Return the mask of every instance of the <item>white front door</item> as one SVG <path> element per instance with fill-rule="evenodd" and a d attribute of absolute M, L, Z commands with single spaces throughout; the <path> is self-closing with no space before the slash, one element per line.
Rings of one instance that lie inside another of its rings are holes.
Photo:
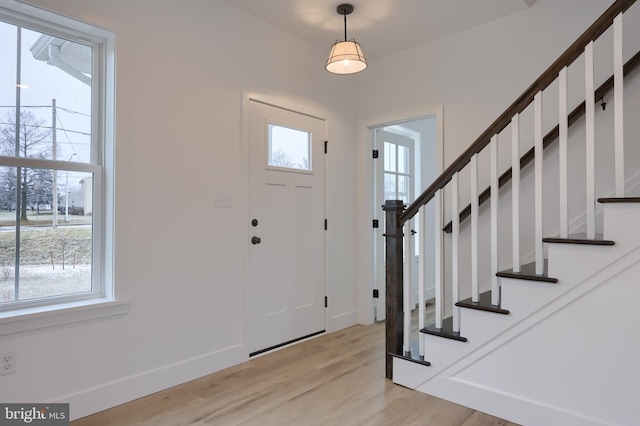
<path fill-rule="evenodd" d="M 250 322 L 247 326 L 249 351 L 252 355 L 325 331 L 324 192 L 324 157 L 325 121 L 314 117 L 250 100 L 250 146 L 249 211 L 248 226 L 250 230 L 249 253 L 249 296 Z"/>

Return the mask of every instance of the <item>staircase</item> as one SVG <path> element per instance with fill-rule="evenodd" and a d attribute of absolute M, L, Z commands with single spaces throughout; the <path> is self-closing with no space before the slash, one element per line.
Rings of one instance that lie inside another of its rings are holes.
<path fill-rule="evenodd" d="M 408 208 L 398 201 L 386 201 L 386 304 L 387 378 L 398 384 L 524 425 L 640 425 L 640 404 L 634 401 L 640 393 L 640 335 L 635 326 L 640 323 L 640 311 L 634 306 L 640 295 L 640 199 L 629 195 L 637 184 L 630 172 L 640 172 L 640 164 L 625 167 L 623 104 L 624 76 L 631 75 L 638 55 L 624 64 L 622 52 L 622 18 L 636 0 L 618 0 L 531 86 Z M 410 269 L 403 261 L 412 219 L 432 202 L 436 213 L 436 271 L 420 271 L 435 275 L 435 323 L 426 325 L 424 290 L 421 284 L 417 316 L 420 335 L 416 342 L 411 340 Z M 596 146 L 598 120 L 594 109 L 604 90 L 614 90 L 612 150 L 615 166 L 611 168 L 611 192 L 599 184 L 600 199 L 595 190 L 602 168 L 596 168 L 601 159 Z M 569 195 L 568 146 L 575 142 L 568 130 L 574 122 L 584 126 L 584 200 L 579 218 L 571 222 L 569 210 L 576 212 Z M 607 30 L 613 37 L 613 76 L 596 90 L 593 44 Z M 580 57 L 584 62 L 584 102 L 569 114 L 567 90 L 567 68 Z M 557 85 L 558 125 L 543 137 L 543 97 L 551 84 Z M 523 157 L 519 156 L 521 116 L 533 116 L 532 149 Z M 500 176 L 498 139 L 511 139 L 511 168 Z M 548 174 L 550 159 L 559 163 L 554 190 L 549 192 Z M 460 181 L 469 186 L 470 206 L 460 210 Z M 542 203 L 557 216 L 557 227 L 551 227 Z M 479 187 L 483 173 L 489 176 L 490 188 L 481 193 Z M 532 215 L 521 211 L 525 197 L 532 199 Z M 557 156 L 542 153 L 557 138 Z M 521 254 L 521 247 L 528 242 L 527 234 L 535 248 L 529 253 Z M 443 211 L 446 204 L 452 222 L 443 228 Z M 544 193 L 553 192 L 554 202 Z M 478 158 L 489 158 L 487 166 Z"/>

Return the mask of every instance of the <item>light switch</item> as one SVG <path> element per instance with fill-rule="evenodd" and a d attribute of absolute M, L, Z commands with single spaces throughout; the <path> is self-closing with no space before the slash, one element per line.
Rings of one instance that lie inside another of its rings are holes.
<path fill-rule="evenodd" d="M 233 198 L 231 192 L 223 192 L 216 191 L 214 194 L 214 207 L 219 208 L 231 208 L 233 204 Z"/>

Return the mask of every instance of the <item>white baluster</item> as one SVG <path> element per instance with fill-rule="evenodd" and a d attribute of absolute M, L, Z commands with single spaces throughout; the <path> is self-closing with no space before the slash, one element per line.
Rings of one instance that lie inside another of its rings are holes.
<path fill-rule="evenodd" d="M 478 154 L 475 154 L 471 159 L 471 210 L 471 247 L 472 253 L 471 260 L 472 302 L 479 302 L 478 270 L 478 212 L 479 208 L 478 193 Z"/>
<path fill-rule="evenodd" d="M 543 146 L 542 123 L 542 92 L 538 92 L 534 98 L 534 139 L 535 169 L 534 173 L 535 177 L 535 206 L 534 210 L 535 220 L 535 253 L 536 275 L 542 275 L 544 271 L 543 234 L 543 196 L 542 185 L 543 163 Z"/>
<path fill-rule="evenodd" d="M 559 194 L 560 202 L 559 206 L 560 210 L 560 238 L 568 238 L 568 155 L 567 151 L 568 133 L 568 117 L 567 84 L 567 67 L 564 67 L 559 74 Z"/>
<path fill-rule="evenodd" d="M 587 239 L 595 239 L 595 108 L 594 79 L 593 40 L 585 47 L 585 94 L 586 114 L 585 118 L 586 122 L 586 197 Z"/>
<path fill-rule="evenodd" d="M 499 278 L 496 274 L 498 273 L 498 213 L 499 191 L 498 164 L 498 136 L 494 135 L 491 140 L 490 145 L 490 150 L 491 200 L 491 216 L 490 220 L 491 224 L 491 289 L 492 300 L 491 303 L 496 306 L 500 304 L 500 292 L 499 288 L 500 284 Z"/>
<path fill-rule="evenodd" d="M 412 256 L 411 249 L 411 220 L 407 220 L 404 225 L 404 250 L 403 277 L 403 304 L 404 326 L 403 337 L 404 353 L 407 354 L 411 352 L 411 296 L 411 260 Z"/>
<path fill-rule="evenodd" d="M 459 301 L 459 275 L 458 271 L 459 265 L 458 247 L 459 239 L 459 173 L 456 172 L 452 177 L 451 184 L 452 188 L 451 199 L 452 233 L 452 306 L 453 332 L 460 332 L 460 318 L 459 307 L 454 305 Z"/>
<path fill-rule="evenodd" d="M 615 191 L 616 197 L 625 197 L 625 191 L 624 163 L 623 106 L 623 62 L 622 39 L 622 13 L 615 18 L 613 23 L 614 33 L 614 132 L 615 174 Z"/>
<path fill-rule="evenodd" d="M 512 137 L 512 211 L 512 252 L 513 272 L 520 272 L 520 216 L 519 212 L 520 176 L 519 139 L 519 114 L 517 114 L 511 119 Z"/>
<path fill-rule="evenodd" d="M 423 205 L 420 210 L 419 214 L 420 222 L 418 238 L 420 250 L 419 251 L 419 291 L 418 324 L 418 330 L 422 330 L 425 326 L 425 289 L 427 272 L 426 269 L 426 245 L 427 206 Z M 424 359 L 424 333 L 419 333 L 419 355 Z"/>
<path fill-rule="evenodd" d="M 434 269 L 435 295 L 435 327 L 441 330 L 442 326 L 444 307 L 444 286 L 442 266 L 443 235 L 442 226 L 442 190 L 439 188 L 434 197 L 435 247 L 435 252 L 434 261 L 435 265 Z"/>

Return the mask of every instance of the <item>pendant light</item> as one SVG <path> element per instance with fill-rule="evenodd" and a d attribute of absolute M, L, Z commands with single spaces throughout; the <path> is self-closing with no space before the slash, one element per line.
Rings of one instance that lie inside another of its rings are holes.
<path fill-rule="evenodd" d="M 353 39 L 347 41 L 347 15 L 352 13 L 354 9 L 353 5 L 349 4 L 342 4 L 337 7 L 337 13 L 344 16 L 344 30 L 345 36 L 344 41 L 337 40 L 331 49 L 330 55 L 327 61 L 326 66 L 327 71 L 337 74 L 352 74 L 364 70 L 367 66 L 366 60 L 363 55 L 360 45 Z"/>

